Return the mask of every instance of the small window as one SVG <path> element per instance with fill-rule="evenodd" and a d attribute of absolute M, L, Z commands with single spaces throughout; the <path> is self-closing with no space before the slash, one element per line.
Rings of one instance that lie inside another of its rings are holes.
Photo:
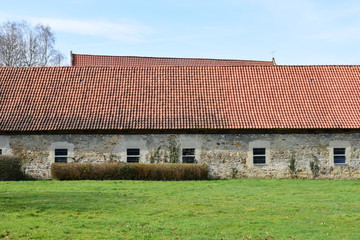
<path fill-rule="evenodd" d="M 265 164 L 266 162 L 266 149 L 264 148 L 253 148 L 253 163 L 256 164 Z"/>
<path fill-rule="evenodd" d="M 0 155 L 2 155 L 2 149 L 0 149 Z"/>
<path fill-rule="evenodd" d="M 138 163 L 140 158 L 140 149 L 138 148 L 128 148 L 127 151 L 127 162 L 132 163 Z"/>
<path fill-rule="evenodd" d="M 67 163 L 68 153 L 68 149 L 55 149 L 55 162 L 58 163 Z"/>
<path fill-rule="evenodd" d="M 336 164 L 341 164 L 346 163 L 346 149 L 344 148 L 333 148 L 333 152 L 334 162 Z"/>
<path fill-rule="evenodd" d="M 195 163 L 195 149 L 193 148 L 185 148 L 183 149 L 182 150 L 182 162 L 185 163 Z"/>

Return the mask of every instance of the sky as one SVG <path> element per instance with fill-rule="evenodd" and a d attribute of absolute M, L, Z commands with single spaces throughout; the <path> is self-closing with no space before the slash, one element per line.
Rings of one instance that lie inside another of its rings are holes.
<path fill-rule="evenodd" d="M 0 22 L 25 20 L 33 24 L 42 24 L 50 26 L 56 37 L 56 48 L 66 56 L 65 65 L 69 65 L 70 51 L 79 54 L 162 57 L 240 59 L 270 61 L 274 56 L 278 65 L 360 65 L 360 1 L 356 0 L 210 0 L 101 0 L 63 0 L 59 1 L 39 0 L 0 0 Z"/>

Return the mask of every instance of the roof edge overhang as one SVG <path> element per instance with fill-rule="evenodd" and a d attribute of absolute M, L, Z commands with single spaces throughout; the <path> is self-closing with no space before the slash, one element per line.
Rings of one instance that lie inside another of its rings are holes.
<path fill-rule="evenodd" d="M 311 134 L 334 133 L 360 133 L 360 128 L 326 128 L 298 129 L 262 129 L 256 128 L 258 129 L 77 129 L 55 130 L 37 130 L 21 131 L 7 130 L 9 131 L 0 130 L 0 135 L 20 135 L 27 134 L 31 135 L 40 134 Z"/>

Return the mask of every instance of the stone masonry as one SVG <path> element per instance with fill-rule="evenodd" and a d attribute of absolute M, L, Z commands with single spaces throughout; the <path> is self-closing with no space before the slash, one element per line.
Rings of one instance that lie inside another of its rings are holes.
<path fill-rule="evenodd" d="M 68 148 L 68 162 L 104 162 L 111 161 L 126 162 L 126 148 L 140 148 L 140 162 L 147 163 L 153 163 L 170 162 L 171 151 L 177 151 L 178 163 L 182 158 L 182 148 L 195 148 L 195 158 L 197 163 L 203 163 L 209 165 L 210 178 L 289 178 L 294 177 L 312 179 L 314 175 L 309 163 L 318 161 L 318 179 L 360 179 L 360 133 L 353 133 L 283 134 L 278 133 L 270 134 L 140 134 L 36 134 L 10 135 L 0 135 L 0 147 L 4 155 L 13 155 L 22 157 L 25 161 L 24 166 L 26 173 L 36 178 L 51 179 L 50 168 L 54 160 L 54 148 Z M 253 164 L 253 148 L 266 148 L 266 164 Z M 333 157 L 333 148 L 346 148 L 346 164 L 334 164 Z M 295 166 L 291 172 L 289 166 L 291 159 Z"/>

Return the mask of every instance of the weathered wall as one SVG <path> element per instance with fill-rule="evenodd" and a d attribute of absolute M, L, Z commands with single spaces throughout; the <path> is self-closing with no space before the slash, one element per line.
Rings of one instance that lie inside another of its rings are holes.
<path fill-rule="evenodd" d="M 80 162 L 126 161 L 126 148 L 141 148 L 140 162 L 169 162 L 174 153 L 169 150 L 169 146 L 178 151 L 177 155 L 179 160 L 181 159 L 181 148 L 195 148 L 195 156 L 198 163 L 204 163 L 209 166 L 211 178 L 290 178 L 289 163 L 291 158 L 295 159 L 296 176 L 302 178 L 312 178 L 313 174 L 310 168 L 310 162 L 317 158 L 319 162 L 320 171 L 318 179 L 360 179 L 360 133 L 349 133 L 347 134 L 179 134 L 122 135 L 112 134 L 76 134 L 42 135 L 0 135 L 0 148 L 6 149 L 3 154 L 23 156 L 26 160 L 24 166 L 28 174 L 40 178 L 50 178 L 50 167 L 54 158 L 53 154 L 54 148 L 65 147 L 69 149 L 69 161 Z M 251 147 L 260 147 L 266 145 L 267 163 L 255 166 L 252 162 L 252 152 Z M 332 147 L 346 147 L 348 152 L 346 164 L 337 165 L 333 164 L 332 155 Z"/>

